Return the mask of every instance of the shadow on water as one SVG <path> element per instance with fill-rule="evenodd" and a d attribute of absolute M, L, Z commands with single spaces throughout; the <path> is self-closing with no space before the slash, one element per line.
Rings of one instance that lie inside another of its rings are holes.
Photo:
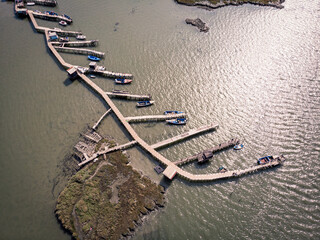
<path fill-rule="evenodd" d="M 74 81 L 69 78 L 66 78 L 63 83 L 65 83 L 63 84 L 67 87 L 73 83 Z"/>

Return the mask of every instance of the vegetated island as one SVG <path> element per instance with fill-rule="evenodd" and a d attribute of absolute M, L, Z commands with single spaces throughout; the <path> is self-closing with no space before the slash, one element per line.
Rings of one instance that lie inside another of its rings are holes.
<path fill-rule="evenodd" d="M 129 165 L 128 157 L 120 151 L 116 151 L 99 157 L 98 160 L 87 165 L 78 171 L 69 181 L 66 187 L 60 194 L 57 201 L 56 210 L 56 214 L 64 228 L 71 232 L 74 239 L 122 239 L 133 235 L 135 228 L 142 223 L 142 217 L 155 209 L 164 206 L 165 200 L 163 187 L 153 182 L 148 178 L 143 176 Z M 114 142 L 106 139 L 101 139 L 94 150 L 98 151 L 102 145 L 111 147 L 115 146 Z"/>
<path fill-rule="evenodd" d="M 202 7 L 208 9 L 213 9 L 222 7 L 230 5 L 241 5 L 247 3 L 258 5 L 275 7 L 278 8 L 282 8 L 285 6 L 281 5 L 285 0 L 176 0 L 178 3 L 190 6 L 195 6 Z"/>

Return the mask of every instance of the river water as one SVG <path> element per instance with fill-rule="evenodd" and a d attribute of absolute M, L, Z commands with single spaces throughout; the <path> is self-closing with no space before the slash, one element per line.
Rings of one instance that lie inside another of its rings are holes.
<path fill-rule="evenodd" d="M 213 173 L 222 165 L 229 169 L 241 169 L 254 164 L 257 158 L 266 155 L 284 154 L 287 159 L 283 166 L 237 179 L 207 183 L 190 183 L 176 177 L 170 184 L 152 170 L 157 163 L 138 148 L 130 150 L 132 165 L 156 181 L 161 181 L 167 188 L 167 204 L 165 208 L 150 215 L 133 239 L 320 239 L 319 189 L 320 131 L 320 89 L 319 52 L 320 40 L 319 27 L 320 8 L 319 1 L 287 0 L 284 9 L 246 5 L 235 7 L 226 7 L 211 11 L 179 5 L 172 0 L 161 0 L 118 1 L 104 0 L 88 1 L 82 0 L 72 1 L 60 0 L 55 11 L 70 15 L 75 22 L 66 29 L 81 30 L 90 39 L 100 39 L 97 49 L 107 53 L 102 63 L 109 70 L 132 73 L 135 77 L 132 85 L 120 88 L 135 93 L 150 93 L 156 102 L 153 107 L 136 110 L 134 102 L 115 101 L 125 116 L 149 114 L 159 114 L 166 110 L 182 110 L 188 113 L 188 125 L 180 127 L 168 126 L 163 123 L 134 124 L 134 128 L 143 139 L 152 144 L 195 127 L 214 122 L 219 124 L 218 130 L 162 150 L 162 154 L 172 161 L 195 154 L 204 149 L 233 138 L 240 138 L 245 147 L 239 152 L 228 150 L 216 155 L 210 163 L 200 166 L 194 163 L 184 166 L 185 170 L 195 173 Z M 107 106 L 90 90 L 77 81 L 71 84 L 67 80 L 67 75 L 46 48 L 43 35 L 35 32 L 27 19 L 21 20 L 14 16 L 12 2 L 0 2 L 0 67 L 0 125 L 1 129 L 0 142 L 1 163 L 0 174 L 0 239 L 71 239 L 69 235 L 62 230 L 54 215 L 55 200 L 68 179 L 63 175 L 63 160 L 69 155 L 81 132 L 88 125 L 92 125 L 105 111 Z M 102 123 L 99 130 L 113 137 L 120 143 L 128 142 L 127 136 L 114 118 L 109 116 Z M 184 23 L 185 18 L 200 17 L 210 28 L 209 33 L 200 33 L 197 28 Z M 89 64 L 85 56 L 62 54 L 66 61 L 75 64 L 84 65 Z M 112 79 L 96 78 L 95 82 L 105 90 L 115 89 Z M 57 23 L 38 20 L 39 25 L 58 27 Z M 35 6 L 34 9 L 45 10 L 49 8 Z"/>

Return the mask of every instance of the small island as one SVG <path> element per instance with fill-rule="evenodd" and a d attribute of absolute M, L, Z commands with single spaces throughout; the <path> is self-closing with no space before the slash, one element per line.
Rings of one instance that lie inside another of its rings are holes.
<path fill-rule="evenodd" d="M 188 18 L 184 21 L 188 24 L 190 24 L 194 26 L 199 27 L 197 28 L 201 31 L 199 32 L 207 32 L 209 31 L 209 27 L 207 27 L 205 23 L 200 19 L 199 18 L 195 19 L 190 19 Z"/>
<path fill-rule="evenodd" d="M 120 151 L 118 151 L 101 156 L 93 162 L 88 164 L 76 173 L 69 181 L 67 186 L 60 194 L 57 201 L 56 210 L 56 214 L 63 227 L 72 233 L 72 236 L 76 239 L 118 239 L 127 237 L 132 235 L 136 227 L 141 224 L 143 216 L 156 209 L 164 206 L 165 199 L 163 187 L 153 182 L 148 178 L 143 176 L 129 165 L 128 157 Z M 111 147 L 115 146 L 114 142 L 103 138 L 96 146 L 96 152 L 102 147 Z"/>
<path fill-rule="evenodd" d="M 286 0 L 176 0 L 178 3 L 190 6 L 196 6 L 208 9 L 208 10 L 222 7 L 230 5 L 241 5 L 247 3 L 264 6 L 269 6 L 279 8 L 283 8 L 283 5 L 280 5 Z"/>

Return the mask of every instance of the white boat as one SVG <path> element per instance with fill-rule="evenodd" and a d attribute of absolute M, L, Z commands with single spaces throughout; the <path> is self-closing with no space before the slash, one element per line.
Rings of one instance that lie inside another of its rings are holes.
<path fill-rule="evenodd" d="M 93 79 L 97 77 L 94 75 L 90 75 L 90 78 L 94 78 Z"/>
<path fill-rule="evenodd" d="M 59 24 L 63 26 L 67 26 L 68 25 L 66 21 L 60 21 Z"/>
<path fill-rule="evenodd" d="M 27 4 L 25 5 L 30 6 L 34 6 L 36 4 L 33 2 L 27 2 Z"/>
<path fill-rule="evenodd" d="M 84 35 L 77 35 L 76 38 L 78 40 L 85 40 L 86 38 L 86 36 Z"/>

